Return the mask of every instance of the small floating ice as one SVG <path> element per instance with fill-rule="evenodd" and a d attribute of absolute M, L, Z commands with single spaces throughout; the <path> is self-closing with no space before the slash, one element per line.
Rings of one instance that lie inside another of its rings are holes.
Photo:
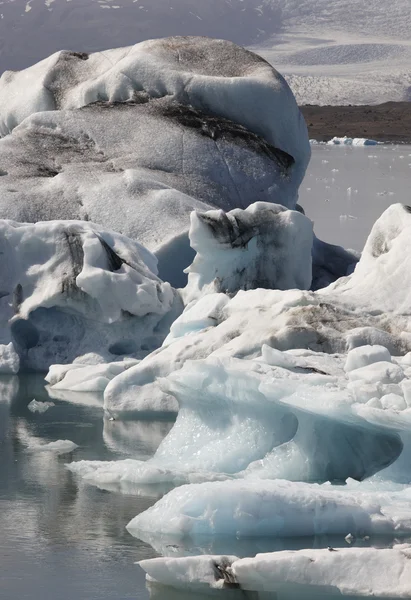
<path fill-rule="evenodd" d="M 73 442 L 69 440 L 58 440 L 56 441 L 47 443 L 47 444 L 34 443 L 29 445 L 29 450 L 37 452 L 52 452 L 58 455 L 68 454 L 74 451 L 79 446 Z"/>
<path fill-rule="evenodd" d="M 44 402 L 38 401 L 34 399 L 28 404 L 27 408 L 33 413 L 37 412 L 42 414 L 46 412 L 49 408 L 53 407 L 56 405 L 52 402 Z"/>
<path fill-rule="evenodd" d="M 352 138 L 346 136 L 342 137 L 334 137 L 326 143 L 329 145 L 335 145 L 356 146 L 373 146 L 378 144 L 378 142 L 374 140 L 366 138 Z"/>

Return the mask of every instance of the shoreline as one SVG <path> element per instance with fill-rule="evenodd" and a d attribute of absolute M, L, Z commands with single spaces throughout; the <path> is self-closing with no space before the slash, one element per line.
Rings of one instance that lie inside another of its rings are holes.
<path fill-rule="evenodd" d="M 411 102 L 388 102 L 383 104 L 371 105 L 324 106 L 314 105 L 303 105 L 299 107 L 306 121 L 310 138 L 322 142 L 328 141 L 335 136 L 339 137 L 366 138 L 389 144 L 411 144 Z"/>

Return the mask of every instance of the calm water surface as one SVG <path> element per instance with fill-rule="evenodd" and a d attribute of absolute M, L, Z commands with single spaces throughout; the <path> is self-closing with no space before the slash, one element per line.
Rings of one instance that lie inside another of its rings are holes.
<path fill-rule="evenodd" d="M 72 459 L 92 459 L 109 460 L 123 458 L 130 455 L 143 458 L 152 453 L 153 443 L 137 437 L 133 442 L 133 422 L 125 428 L 126 433 L 118 441 L 111 431 L 117 423 L 104 421 L 102 411 L 98 406 L 85 406 L 54 400 L 56 405 L 43 414 L 29 412 L 27 405 L 33 399 L 50 400 L 42 385 L 42 377 L 0 379 L 0 598 L 4 600 L 55 600 L 132 599 L 148 598 L 143 573 L 134 561 L 158 555 L 151 547 L 134 538 L 124 529 L 130 519 L 154 503 L 155 498 L 132 496 L 101 490 L 77 481 L 63 465 Z M 39 442 L 48 442 L 67 438 L 80 446 L 72 455 L 57 456 L 53 453 L 29 449 Z M 159 429 L 166 431 L 168 425 L 160 422 Z M 138 428 L 144 432 L 144 424 Z"/>

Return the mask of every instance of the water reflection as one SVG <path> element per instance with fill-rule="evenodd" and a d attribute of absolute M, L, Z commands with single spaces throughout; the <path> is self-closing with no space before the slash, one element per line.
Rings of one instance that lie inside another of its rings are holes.
<path fill-rule="evenodd" d="M 286 589 L 280 585 L 278 591 L 274 592 L 258 592 L 239 589 L 223 590 L 213 590 L 209 588 L 200 588 L 194 592 L 189 590 L 177 590 L 170 587 L 154 583 L 148 583 L 147 586 L 150 596 L 150 600 L 206 600 L 212 598 L 219 600 L 334 600 L 338 598 L 346 600 L 364 600 L 364 596 L 350 596 L 342 595 L 338 590 L 334 589 L 325 591 L 320 589 L 312 589 L 305 586 L 294 586 L 294 589 Z M 383 599 L 373 596 L 373 600 L 381 600 Z M 394 600 L 386 597 L 385 596 L 384 600 Z"/>
<path fill-rule="evenodd" d="M 75 597 L 80 600 L 126 598 L 148 598 L 143 573 L 134 563 L 139 559 L 157 556 L 150 546 L 131 537 L 124 528 L 130 519 L 153 503 L 154 499 L 149 497 L 136 497 L 104 491 L 75 480 L 63 464 L 74 459 L 116 460 L 128 457 L 126 440 L 116 448 L 107 446 L 104 440 L 102 412 L 94 406 L 55 401 L 56 405 L 43 414 L 31 412 L 26 406 L 35 397 L 38 401 L 50 399 L 40 376 L 0 378 L 0 587 L 2 600 L 28 599 L 32 600 L 67 599 Z M 51 452 L 32 452 L 29 448 L 33 441 L 45 443 L 62 439 L 72 440 L 80 447 L 71 455 L 58 456 Z M 147 448 L 146 455 L 152 450 Z"/>

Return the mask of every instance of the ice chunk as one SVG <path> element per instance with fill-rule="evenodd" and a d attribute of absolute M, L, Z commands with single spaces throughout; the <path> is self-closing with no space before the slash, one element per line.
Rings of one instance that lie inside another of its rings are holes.
<path fill-rule="evenodd" d="M 33 443 L 28 446 L 29 450 L 36 452 L 52 452 L 59 455 L 64 454 L 68 454 L 74 451 L 78 446 L 78 445 L 73 442 L 69 440 L 57 440 L 57 441 L 46 443 Z"/>
<path fill-rule="evenodd" d="M 347 372 L 378 362 L 391 362 L 391 356 L 388 350 L 382 346 L 368 346 L 366 345 L 350 350 L 347 356 L 345 367 L 345 371 Z"/>
<path fill-rule="evenodd" d="M 47 410 L 56 405 L 52 402 L 41 402 L 34 399 L 28 404 L 27 408 L 32 412 L 35 413 L 37 412 L 41 414 L 46 412 Z"/>
<path fill-rule="evenodd" d="M 16 351 L 13 343 L 9 342 L 8 344 L 0 344 L 0 374 L 15 374 L 19 371 L 20 365 L 20 359 L 18 354 Z"/>
<path fill-rule="evenodd" d="M 387 384 L 394 383 L 399 383 L 403 380 L 405 376 L 404 372 L 399 365 L 394 364 L 390 362 L 382 361 L 380 362 L 374 362 L 365 366 L 349 371 L 348 376 L 351 381 L 356 381 L 360 380 L 368 384 L 377 383 Z"/>
<path fill-rule="evenodd" d="M 190 244 L 196 252 L 196 257 L 188 269 L 188 283 L 184 295 L 187 304 L 203 295 L 218 292 L 223 292 L 231 295 L 240 290 L 259 288 L 280 289 L 308 289 L 311 284 L 311 248 L 313 243 L 312 224 L 301 212 L 287 210 L 279 205 L 257 202 L 244 210 L 236 209 L 227 213 L 221 211 L 209 211 L 205 213 L 191 213 Z"/>
<path fill-rule="evenodd" d="M 92 221 L 107 229 L 118 231 L 143 244 L 158 255 L 160 277 L 182 287 L 186 280 L 182 272 L 192 261 L 193 253 L 188 244 L 189 214 L 193 210 L 245 208 L 256 201 L 275 202 L 294 209 L 310 154 L 306 125 L 286 82 L 268 63 L 256 55 L 229 42 L 204 38 L 172 38 L 145 42 L 131 47 L 87 55 L 86 59 L 77 53 L 61 52 L 20 73 L 10 73 L 0 81 L 0 159 L 2 166 L 0 181 L 0 217 L 21 221 L 64 219 Z"/>
<path fill-rule="evenodd" d="M 53 363 L 68 363 L 77 358 L 94 352 L 99 362 L 111 362 L 125 356 L 140 358 L 161 344 L 168 331 L 169 324 L 182 309 L 181 300 L 168 283 L 164 283 L 149 269 L 146 262 L 155 268 L 155 258 L 138 244 L 118 234 L 106 231 L 91 223 L 67 221 L 54 221 L 32 224 L 21 224 L 8 221 L 0 221 L 2 256 L 1 277 L 3 289 L 0 299 L 0 341 L 11 340 L 0 355 L 0 368 L 15 371 L 20 363 L 20 369 L 46 370 Z"/>
<path fill-rule="evenodd" d="M 366 138 L 352 138 L 346 136 L 342 137 L 334 137 L 326 143 L 329 145 L 362 146 L 371 146 L 379 144 L 374 140 Z"/>
<path fill-rule="evenodd" d="M 298 537 L 337 534 L 344 536 L 351 532 L 357 535 L 382 534 L 404 535 L 411 533 L 411 518 L 403 509 L 411 499 L 410 491 L 396 492 L 377 492 L 348 489 L 326 485 L 308 484 L 276 480 L 234 481 L 211 482 L 181 486 L 171 491 L 153 506 L 136 516 L 126 527 L 135 536 L 144 538 L 144 534 L 156 536 L 170 536 L 177 540 L 188 536 L 193 540 L 201 536 L 260 537 Z"/>
<path fill-rule="evenodd" d="M 75 363 L 68 365 L 51 365 L 45 380 L 49 382 L 50 386 L 53 390 L 69 390 L 75 392 L 100 392 L 104 391 L 110 381 L 116 376 L 134 365 L 138 364 L 139 360 L 127 359 L 116 362 L 90 365 L 79 363 Z"/>
<path fill-rule="evenodd" d="M 190 589 L 197 592 L 207 587 L 221 589 L 229 582 L 228 577 L 242 590 L 281 593 L 281 597 L 294 598 L 300 595 L 302 587 L 309 593 L 311 587 L 314 594 L 322 593 L 333 596 L 350 595 L 395 598 L 405 598 L 411 595 L 411 547 L 406 544 L 389 549 L 364 548 L 322 549 L 274 552 L 241 559 L 230 556 L 200 556 L 180 558 L 158 558 L 145 560 L 138 562 L 150 579 L 172 587 Z"/>
<path fill-rule="evenodd" d="M 175 101 L 201 109 L 207 107 L 210 114 L 225 118 L 240 124 L 266 138 L 268 142 L 292 156 L 296 162 L 296 171 L 301 182 L 310 154 L 306 125 L 290 89 L 282 76 L 262 58 L 230 42 L 201 37 L 175 37 L 145 41 L 134 46 L 86 55 L 86 61 L 81 54 L 67 51 L 60 52 L 24 71 L 11 73 L 0 81 L 0 134 L 4 136 L 14 127 L 31 114 L 47 110 L 79 108 L 106 99 L 112 102 L 124 102 L 136 98 L 144 101 L 161 96 L 172 96 Z M 25 94 L 20 93 L 23 86 Z"/>
<path fill-rule="evenodd" d="M 210 294 L 204 303 L 200 300 L 197 306 L 189 305 L 173 325 L 170 335 L 161 349 L 109 383 L 105 392 L 105 402 L 108 409 L 121 412 L 152 409 L 176 409 L 168 393 L 163 393 L 156 379 L 179 369 L 188 359 L 199 360 L 209 356 L 226 357 L 254 358 L 260 355 L 264 344 L 282 351 L 300 348 L 329 353 L 343 353 L 360 346 L 384 346 L 388 352 L 373 349 L 368 358 L 364 358 L 365 349 L 351 356 L 361 355 L 368 363 L 376 351 L 387 359 L 350 372 L 351 381 L 398 383 L 404 378 L 403 370 L 398 363 L 392 363 L 389 354 L 398 355 L 407 352 L 411 345 L 411 325 L 409 314 L 411 281 L 406 258 L 411 250 L 410 245 L 411 215 L 403 205 L 394 205 L 385 212 L 374 227 L 361 258 L 353 274 L 317 292 L 290 290 L 241 290 L 232 298 L 218 294 Z M 382 245 L 387 248 L 382 252 L 375 249 Z"/>
<path fill-rule="evenodd" d="M 217 357 L 194 361 L 186 361 L 183 367 L 158 380 L 159 389 L 178 404 L 180 409 L 174 426 L 160 445 L 154 457 L 146 463 L 128 465 L 126 472 L 120 468 L 122 482 L 154 482 L 160 472 L 162 481 L 181 482 L 233 477 L 251 480 L 281 478 L 310 481 L 345 481 L 347 477 L 363 480 L 396 461 L 404 449 L 401 437 L 411 424 L 411 410 L 398 411 L 399 403 L 405 404 L 400 387 L 382 384 L 373 388 L 370 402 L 370 389 L 362 395 L 360 383 L 356 383 L 355 394 L 343 368 L 344 356 L 328 356 L 306 351 L 285 352 L 283 360 L 278 359 L 278 351 L 274 351 L 275 362 L 283 366 L 271 366 L 258 357 L 253 360 Z M 89 470 L 88 478 L 98 482 L 102 478 L 117 480 L 116 463 L 95 468 L 91 462 L 82 465 Z M 146 376 L 153 373 L 140 371 L 141 381 Z M 118 377 L 128 378 L 129 371 Z"/>

